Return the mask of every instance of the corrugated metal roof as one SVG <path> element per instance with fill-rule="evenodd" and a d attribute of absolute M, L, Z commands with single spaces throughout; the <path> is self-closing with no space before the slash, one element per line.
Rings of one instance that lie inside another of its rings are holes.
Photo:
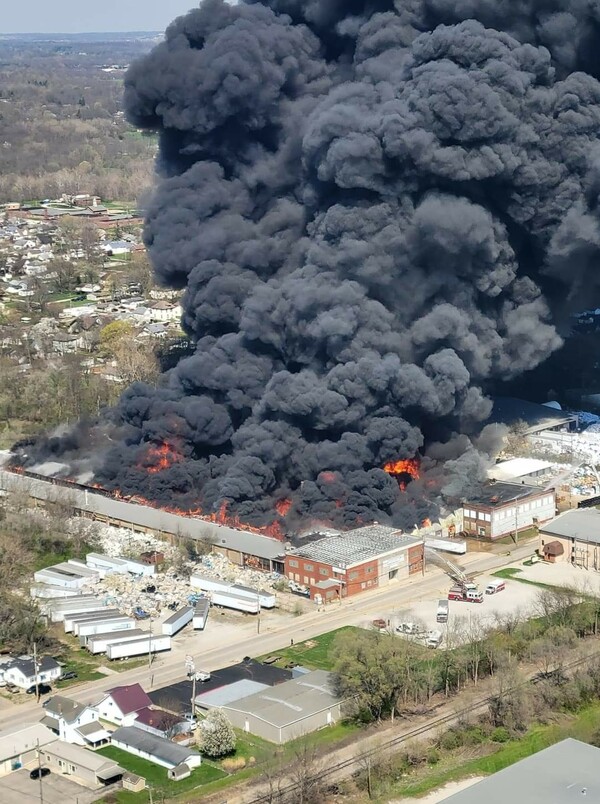
<path fill-rule="evenodd" d="M 221 707 L 252 695 L 266 689 L 271 689 L 268 685 L 264 684 L 248 679 L 243 679 L 233 683 L 210 691 L 196 696 L 195 700 L 196 704 L 202 708 L 210 708 Z"/>
<path fill-rule="evenodd" d="M 596 544 L 600 544 L 600 510 L 594 508 L 571 510 L 559 515 L 554 519 L 540 527 L 541 533 L 554 535 L 566 538 L 575 538 L 580 541 Z"/>
<path fill-rule="evenodd" d="M 277 727 L 285 727 L 338 704 L 340 701 L 332 691 L 331 673 L 321 670 L 317 670 L 300 677 L 283 683 L 266 691 L 262 691 L 224 706 L 225 710 L 229 709 L 244 713 L 249 713 L 260 719 Z"/>

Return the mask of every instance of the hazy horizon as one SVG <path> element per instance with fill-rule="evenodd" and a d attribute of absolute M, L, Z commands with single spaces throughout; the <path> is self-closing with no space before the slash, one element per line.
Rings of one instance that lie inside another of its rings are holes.
<path fill-rule="evenodd" d="M 194 7 L 199 6 L 198 0 L 171 0 L 167 3 L 162 0 L 104 0 L 103 6 L 83 5 L 77 0 L 55 0 L 51 5 L 45 0 L 31 0 L 28 4 L 19 7 L 9 6 L 4 10 L 1 35 L 70 35 L 100 33 L 162 32 L 172 20 Z"/>

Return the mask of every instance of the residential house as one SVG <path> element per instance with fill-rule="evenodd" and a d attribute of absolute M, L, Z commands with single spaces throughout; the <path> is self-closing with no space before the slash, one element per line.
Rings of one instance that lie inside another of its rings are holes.
<path fill-rule="evenodd" d="M 152 706 L 152 701 L 138 683 L 132 685 L 115 687 L 107 692 L 106 694 L 95 706 L 99 713 L 100 718 L 114 724 L 126 726 L 132 725 L 136 717 L 136 713 L 144 708 Z"/>
<path fill-rule="evenodd" d="M 185 763 L 190 769 L 199 767 L 201 763 L 201 756 L 196 750 L 175 743 L 170 740 L 155 735 L 134 726 L 117 728 L 112 734 L 112 745 L 132 754 L 143 758 L 158 765 L 169 769 L 174 768 Z"/>
<path fill-rule="evenodd" d="M 101 247 L 109 257 L 110 256 L 129 254 L 133 249 L 132 244 L 124 240 L 113 241 L 106 241 Z"/>
<path fill-rule="evenodd" d="M 33 657 L 29 656 L 24 656 L 13 660 L 11 663 L 0 669 L 5 682 L 13 684 L 21 689 L 27 690 L 37 683 L 41 683 L 48 684 L 58 679 L 62 674 L 62 666 L 53 658 L 49 656 L 44 656 L 37 659 L 37 674 Z"/>
<path fill-rule="evenodd" d="M 6 729 L 0 732 L 0 776 L 4 776 L 23 767 L 37 760 L 38 747 L 43 748 L 48 746 L 58 740 L 57 735 L 40 723 L 28 724 Z"/>
<path fill-rule="evenodd" d="M 93 790 L 100 789 L 120 781 L 125 771 L 116 762 L 103 756 L 87 750 L 77 745 L 60 741 L 56 741 L 45 747 L 41 753 L 42 763 L 55 773 L 70 777 L 73 781 Z"/>
<path fill-rule="evenodd" d="M 52 351 L 61 355 L 63 355 L 77 352 L 79 350 L 84 348 L 85 344 L 83 338 L 75 334 L 70 334 L 59 332 L 52 337 Z"/>
<path fill-rule="evenodd" d="M 55 732 L 61 740 L 78 745 L 95 749 L 107 744 L 110 740 L 110 734 L 99 724 L 99 712 L 92 707 L 78 702 L 63 696 L 57 695 L 47 700 L 44 704 L 45 714 L 41 721 L 43 725 Z"/>
<path fill-rule="evenodd" d="M 175 735 L 190 731 L 191 725 L 172 713 L 160 708 L 155 708 L 145 707 L 136 713 L 135 719 L 133 722 L 133 726 L 154 735 L 169 739 Z"/>
<path fill-rule="evenodd" d="M 150 338 L 161 339 L 166 337 L 168 332 L 167 328 L 164 324 L 158 323 L 152 323 L 146 325 L 142 331 L 138 336 L 138 338 Z"/>
<path fill-rule="evenodd" d="M 181 320 L 182 311 L 179 304 L 172 303 L 166 300 L 159 300 L 148 306 L 149 314 L 152 321 L 165 323 L 168 322 L 175 322 Z"/>

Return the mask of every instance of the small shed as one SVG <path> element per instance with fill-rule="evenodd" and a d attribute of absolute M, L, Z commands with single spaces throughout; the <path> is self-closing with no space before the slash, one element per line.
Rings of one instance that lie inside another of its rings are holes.
<path fill-rule="evenodd" d="M 556 559 L 564 554 L 564 549 L 563 544 L 559 541 L 552 541 L 544 544 L 542 550 L 544 559 L 551 563 L 555 563 Z"/>
<path fill-rule="evenodd" d="M 146 782 L 145 778 L 128 771 L 123 774 L 122 782 L 123 789 L 133 792 L 142 792 L 146 787 Z"/>
<path fill-rule="evenodd" d="M 175 767 L 168 770 L 168 778 L 173 781 L 179 781 L 185 779 L 191 775 L 191 770 L 186 763 L 181 763 Z"/>

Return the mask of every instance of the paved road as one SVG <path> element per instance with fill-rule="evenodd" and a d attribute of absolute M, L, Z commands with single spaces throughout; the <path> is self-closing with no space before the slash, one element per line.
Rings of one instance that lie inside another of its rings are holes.
<path fill-rule="evenodd" d="M 289 644 L 291 636 L 297 642 L 312 638 L 345 625 L 359 625 L 376 616 L 388 615 L 414 601 L 444 595 L 448 587 L 448 578 L 438 568 L 432 568 L 423 576 L 416 576 L 396 584 L 344 600 L 339 604 L 331 604 L 320 611 L 312 611 L 293 620 L 282 623 L 275 618 L 263 622 L 260 635 L 246 627 L 238 640 L 206 651 L 201 658 L 202 669 L 214 670 L 241 661 L 244 657 L 272 653 Z M 71 687 L 61 693 L 85 703 L 92 703 L 98 700 L 102 692 L 112 686 L 139 683 L 147 690 L 154 689 L 184 678 L 183 649 L 176 652 L 158 655 L 150 671 L 146 665 L 111 677 Z M 523 559 L 532 553 L 531 542 L 502 555 L 483 553 L 472 553 L 459 559 L 460 564 L 471 574 L 481 574 Z M 28 700 L 23 703 L 0 708 L 0 729 L 37 720 L 41 717 L 41 704 Z"/>

